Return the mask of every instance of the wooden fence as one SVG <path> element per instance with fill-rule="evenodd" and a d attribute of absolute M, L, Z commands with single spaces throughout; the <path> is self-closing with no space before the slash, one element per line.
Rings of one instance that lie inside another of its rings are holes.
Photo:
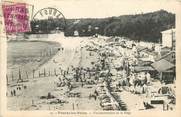
<path fill-rule="evenodd" d="M 15 82 L 17 83 L 18 82 L 28 81 L 30 79 L 40 78 L 47 77 L 51 77 L 56 76 L 60 74 L 63 74 L 63 70 L 56 68 L 50 68 L 52 69 L 47 68 L 43 68 L 36 70 L 34 69 L 30 71 L 26 71 L 20 68 L 17 70 L 13 70 L 8 74 L 6 76 L 7 83 L 8 85 Z"/>

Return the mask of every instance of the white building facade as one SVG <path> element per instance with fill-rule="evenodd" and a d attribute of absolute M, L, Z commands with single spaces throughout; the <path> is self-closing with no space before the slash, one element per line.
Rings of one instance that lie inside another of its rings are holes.
<path fill-rule="evenodd" d="M 175 39 L 176 41 L 175 37 L 175 33 L 176 33 L 175 29 L 168 29 L 170 30 L 166 30 L 161 32 L 162 34 L 162 47 L 167 47 L 171 48 L 175 47 Z"/>

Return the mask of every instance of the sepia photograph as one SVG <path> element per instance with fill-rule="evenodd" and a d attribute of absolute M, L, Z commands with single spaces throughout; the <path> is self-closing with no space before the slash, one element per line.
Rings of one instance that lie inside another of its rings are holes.
<path fill-rule="evenodd" d="M 1 69 L 1 75 L 5 76 L 3 82 L 5 87 L 6 110 L 15 112 L 22 111 L 49 111 L 56 112 L 67 111 L 115 112 L 166 112 L 172 112 L 176 111 L 177 99 L 176 92 L 177 86 L 176 67 L 177 69 L 176 58 L 176 35 L 177 31 L 176 22 L 176 18 L 178 11 L 176 6 L 177 2 L 173 0 L 150 0 L 146 1 L 142 0 L 134 0 L 134 4 L 132 0 L 64 0 L 19 0 L 15 1 L 1 1 L 1 35 L 5 40 L 6 46 L 0 46 L 5 50 L 6 56 L 0 56 L 6 60 L 5 66 L 6 70 Z"/>

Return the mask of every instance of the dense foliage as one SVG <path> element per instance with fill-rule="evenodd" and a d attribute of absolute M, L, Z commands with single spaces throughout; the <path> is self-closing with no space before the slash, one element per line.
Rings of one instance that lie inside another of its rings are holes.
<path fill-rule="evenodd" d="M 170 28 L 175 27 L 175 14 L 169 13 L 166 11 L 162 10 L 154 12 L 145 14 L 127 15 L 123 15 L 118 17 L 114 17 L 94 19 L 89 18 L 85 19 L 66 19 L 66 27 L 62 28 L 60 27 L 64 26 L 64 22 L 61 22 L 57 20 L 52 23 L 48 26 L 50 30 L 54 30 L 55 24 L 60 30 L 65 28 L 64 33 L 65 31 L 65 36 L 73 36 L 75 30 L 79 32 L 79 36 L 90 36 L 95 34 L 96 33 L 107 36 L 122 36 L 127 37 L 134 40 L 142 41 L 146 41 L 157 42 L 160 40 L 161 36 L 161 31 L 166 30 Z M 49 32 L 51 31 L 47 31 L 47 26 L 45 22 L 46 21 L 40 21 L 38 22 L 43 24 L 41 27 L 42 32 Z M 36 22 L 32 22 L 31 25 L 34 33 L 37 32 L 34 27 Z"/>

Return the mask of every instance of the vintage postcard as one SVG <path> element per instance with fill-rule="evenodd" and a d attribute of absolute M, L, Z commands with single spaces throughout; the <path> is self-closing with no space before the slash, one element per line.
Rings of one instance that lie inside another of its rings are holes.
<path fill-rule="evenodd" d="M 181 117 L 181 104 L 180 100 L 181 98 L 179 82 L 181 74 L 179 70 L 181 61 L 180 51 L 181 43 L 179 42 L 181 31 L 180 32 L 181 20 L 181 1 L 177 0 L 6 0 L 2 0 L 0 5 L 0 89 L 0 116 L 5 117 L 45 117 L 79 116 L 84 117 L 101 116 L 138 116 L 149 117 L 168 116 Z"/>

